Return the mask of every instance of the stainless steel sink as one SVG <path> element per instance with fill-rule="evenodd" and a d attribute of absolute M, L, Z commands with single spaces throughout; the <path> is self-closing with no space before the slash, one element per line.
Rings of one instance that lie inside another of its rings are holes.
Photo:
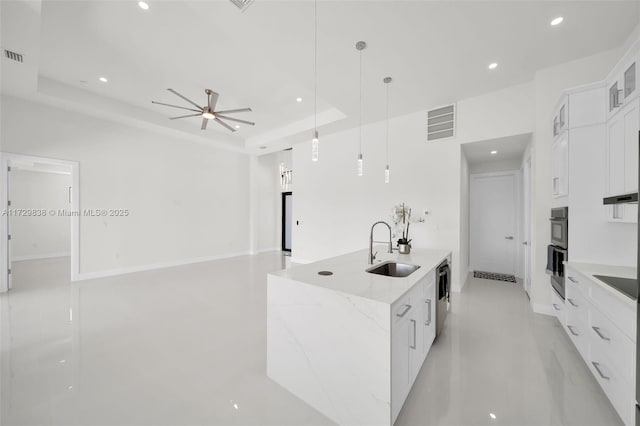
<path fill-rule="evenodd" d="M 375 274 L 393 277 L 407 277 L 421 267 L 419 265 L 415 265 L 395 262 L 391 261 L 387 261 L 366 270 L 367 272 Z"/>

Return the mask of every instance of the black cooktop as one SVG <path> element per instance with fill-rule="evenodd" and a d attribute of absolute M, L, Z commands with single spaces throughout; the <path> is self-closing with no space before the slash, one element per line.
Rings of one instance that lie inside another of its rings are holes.
<path fill-rule="evenodd" d="M 624 294 L 634 300 L 637 300 L 638 288 L 638 282 L 636 279 L 632 279 L 616 277 L 596 275 L 592 275 L 596 278 L 600 280 Z"/>

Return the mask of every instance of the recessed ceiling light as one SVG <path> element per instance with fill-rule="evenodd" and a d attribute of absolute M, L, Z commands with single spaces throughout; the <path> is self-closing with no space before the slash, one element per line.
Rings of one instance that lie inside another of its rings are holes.
<path fill-rule="evenodd" d="M 493 155 L 497 154 L 497 152 L 498 151 L 494 150 L 489 153 Z"/>
<path fill-rule="evenodd" d="M 139 7 L 144 10 L 148 10 L 149 8 L 149 4 L 143 1 L 139 1 L 138 4 Z"/>
<path fill-rule="evenodd" d="M 266 146 L 262 145 L 264 146 L 260 146 L 259 149 L 265 149 L 268 147 Z"/>
<path fill-rule="evenodd" d="M 491 63 L 488 67 L 491 71 L 492 70 L 496 68 L 497 68 L 498 64 L 494 62 L 495 63 Z"/>
<path fill-rule="evenodd" d="M 563 17 L 560 16 L 552 20 L 550 23 L 551 26 L 556 26 L 562 23 L 563 21 Z"/>
<path fill-rule="evenodd" d="M 296 101 L 299 103 L 303 102 L 302 101 L 302 99 L 303 98 L 300 97 L 296 98 Z"/>
<path fill-rule="evenodd" d="M 489 414 L 492 419 L 496 419 L 496 415 L 493 413 L 491 413 Z"/>
<path fill-rule="evenodd" d="M 239 127 L 241 126 L 236 124 L 235 127 L 237 129 L 241 128 Z"/>
<path fill-rule="evenodd" d="M 104 83 L 108 82 L 108 79 L 104 77 L 99 77 L 99 81 L 103 82 Z"/>

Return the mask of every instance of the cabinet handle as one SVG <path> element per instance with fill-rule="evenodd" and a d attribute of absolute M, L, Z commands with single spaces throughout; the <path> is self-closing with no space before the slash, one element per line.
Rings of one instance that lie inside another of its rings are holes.
<path fill-rule="evenodd" d="M 612 340 L 608 337 L 604 336 L 600 330 L 600 328 L 595 326 L 592 326 L 592 328 L 595 332 L 602 340 L 608 341 Z"/>
<path fill-rule="evenodd" d="M 431 299 L 426 299 L 425 302 L 427 304 L 428 310 L 428 319 L 425 323 L 426 326 L 430 326 L 431 324 L 432 311 L 431 304 Z"/>
<path fill-rule="evenodd" d="M 567 297 L 567 301 L 574 307 L 579 307 L 579 305 L 575 304 L 572 299 L 568 298 Z"/>
<path fill-rule="evenodd" d="M 566 277 L 573 283 L 579 283 L 579 281 L 574 278 L 570 276 Z"/>
<path fill-rule="evenodd" d="M 554 309 L 558 311 L 560 311 L 560 309 L 557 304 L 553 304 Z"/>
<path fill-rule="evenodd" d="M 579 336 L 580 335 L 573 330 L 573 326 L 569 325 L 567 325 L 567 327 L 571 333 L 571 334 L 575 336 Z"/>
<path fill-rule="evenodd" d="M 602 379 L 606 380 L 610 380 L 610 377 L 605 376 L 602 372 L 599 367 L 600 365 L 600 363 L 592 361 L 593 366 L 601 377 Z"/>
<path fill-rule="evenodd" d="M 407 304 L 406 303 L 405 308 L 402 312 L 398 313 L 397 312 L 397 317 L 399 317 L 401 318 L 405 316 L 408 311 L 412 308 L 412 305 Z"/>
<path fill-rule="evenodd" d="M 413 345 L 410 346 L 411 349 L 416 349 L 417 344 L 416 339 L 416 333 L 417 325 L 416 320 L 412 319 L 410 320 L 413 324 Z"/>

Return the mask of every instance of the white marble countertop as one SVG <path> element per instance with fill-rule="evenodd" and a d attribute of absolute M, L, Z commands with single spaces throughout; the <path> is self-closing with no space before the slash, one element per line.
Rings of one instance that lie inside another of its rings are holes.
<path fill-rule="evenodd" d="M 594 277 L 594 275 L 613 276 L 623 278 L 637 279 L 637 268 L 597 264 L 573 262 L 564 262 L 565 265 L 571 267 L 586 276 L 598 285 L 617 298 L 635 309 L 637 301 L 630 298 L 618 290 Z"/>
<path fill-rule="evenodd" d="M 377 264 L 389 260 L 416 265 L 420 265 L 420 268 L 407 277 L 400 278 L 383 276 L 366 272 L 372 266 L 367 263 L 368 250 L 362 250 L 308 264 L 296 266 L 269 274 L 357 296 L 387 304 L 392 304 L 403 295 L 421 279 L 440 264 L 451 252 L 446 250 L 428 249 L 412 249 L 410 254 L 386 253 L 382 246 L 375 246 L 374 251 L 378 250 L 377 259 L 373 262 Z M 331 271 L 334 275 L 326 276 L 318 275 L 318 271 Z"/>

